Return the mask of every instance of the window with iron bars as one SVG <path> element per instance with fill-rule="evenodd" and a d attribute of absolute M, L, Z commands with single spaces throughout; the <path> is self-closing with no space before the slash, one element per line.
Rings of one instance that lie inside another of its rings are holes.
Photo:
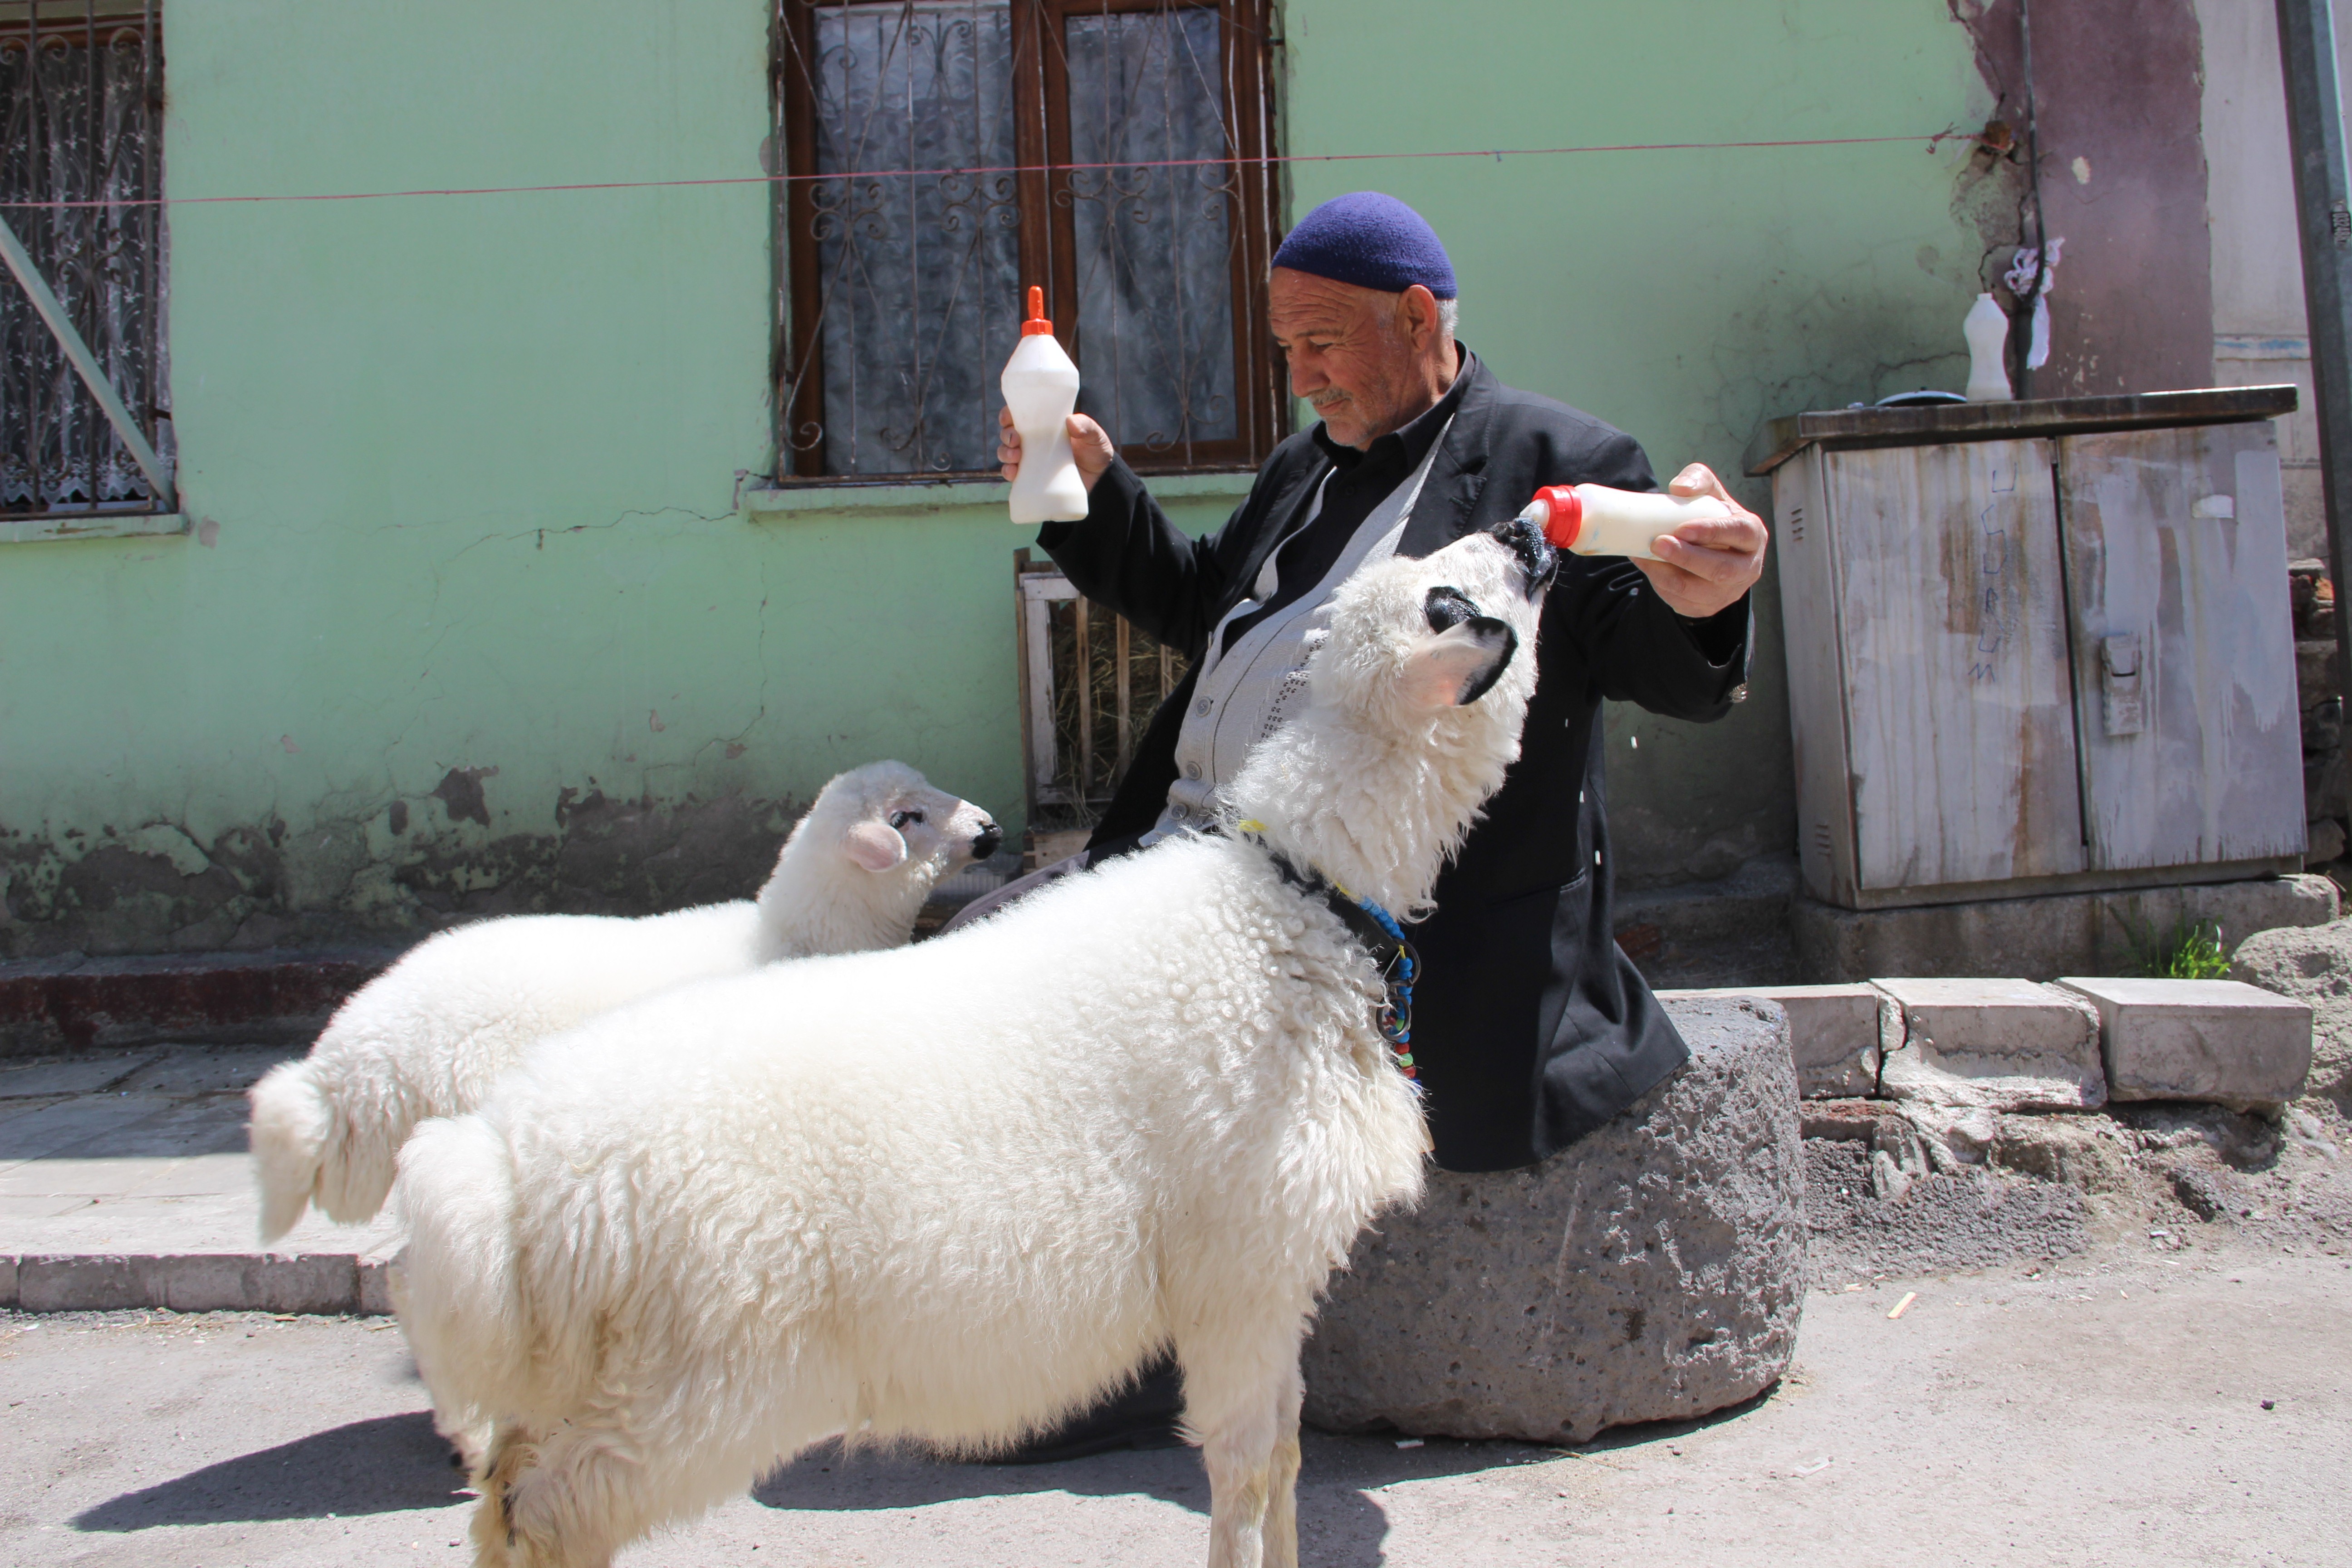
<path fill-rule="evenodd" d="M 783 323 L 777 371 L 780 479 L 993 476 L 999 373 L 1016 343 L 1028 284 L 1043 285 L 1057 333 L 1081 369 L 1080 410 L 1101 421 L 1129 463 L 1144 471 L 1255 468 L 1278 440 L 1287 408 L 1265 325 L 1265 277 L 1275 237 L 1268 0 L 777 0 L 772 69 L 785 174 L 780 205 Z"/>
<path fill-rule="evenodd" d="M 172 449 L 164 332 L 164 221 L 162 207 L 163 57 L 159 0 L 19 0 L 0 5 L 0 212 L 145 437 L 169 464 Z M 0 268 L 0 519 L 159 510 L 159 499 L 22 286 Z"/>

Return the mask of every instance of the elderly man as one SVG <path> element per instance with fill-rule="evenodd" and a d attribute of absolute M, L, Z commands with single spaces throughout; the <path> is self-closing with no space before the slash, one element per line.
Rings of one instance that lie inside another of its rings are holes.
<path fill-rule="evenodd" d="M 1321 423 L 1279 445 L 1223 529 L 1198 541 L 1175 529 L 1095 420 L 1074 416 L 1068 428 L 1090 502 L 1084 521 L 1045 525 L 1039 542 L 1081 592 L 1192 657 L 1192 672 L 1156 715 L 1082 863 L 1216 825 L 1219 785 L 1299 693 L 1298 671 L 1328 596 L 1355 568 L 1394 552 L 1420 556 L 1517 513 L 1540 486 L 1590 481 L 1638 491 L 1656 489 L 1643 451 L 1625 434 L 1558 402 L 1507 387 L 1454 337 L 1456 282 L 1443 244 L 1418 214 L 1392 197 L 1361 192 L 1318 205 L 1292 230 L 1274 257 L 1267 318 L 1297 395 Z M 1550 1156 L 1624 1109 L 1686 1060 L 1686 1047 L 1613 939 L 1599 705 L 1607 697 L 1683 720 L 1716 720 L 1743 696 L 1751 628 L 1748 595 L 1760 574 L 1767 531 L 1696 463 L 1671 482 L 1673 494 L 1714 496 L 1732 506 L 1729 521 L 1688 522 L 1656 545 L 1656 563 L 1565 555 L 1542 614 L 1538 686 L 1523 731 L 1521 758 L 1436 889 L 1437 911 L 1412 933 L 1423 960 L 1412 1039 L 1438 1165 L 1465 1173 L 1518 1167 Z M 1028 1456 L 1057 1457 L 1150 1433 L 1171 1396 L 1147 1388 Z M 1022 454 L 1007 416 L 998 454 L 1009 479 Z"/>

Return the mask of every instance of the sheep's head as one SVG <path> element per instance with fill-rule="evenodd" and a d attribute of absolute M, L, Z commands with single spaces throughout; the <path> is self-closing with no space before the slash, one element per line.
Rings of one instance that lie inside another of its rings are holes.
<path fill-rule="evenodd" d="M 1470 535 L 1425 558 L 1391 558 L 1356 573 L 1334 596 L 1330 626 L 1309 665 L 1314 699 L 1380 731 L 1419 741 L 1433 726 L 1462 738 L 1496 730 L 1515 736 L 1535 683 L 1533 658 L 1521 658 L 1522 646 L 1532 648 L 1542 593 L 1555 573 L 1556 555 L 1533 525 L 1516 520 L 1491 532 Z"/>
<path fill-rule="evenodd" d="M 1328 626 L 1308 661 L 1311 699 L 1304 712 L 1254 750 L 1225 797 L 1234 816 L 1265 824 L 1266 837 L 1288 855 L 1399 911 L 1423 907 L 1439 870 L 1517 756 L 1519 733 L 1537 679 L 1533 652 L 1542 595 L 1556 571 L 1556 553 L 1531 525 L 1515 521 L 1489 532 L 1468 536 L 1425 558 L 1391 558 L 1358 571 L 1334 595 Z"/>
<path fill-rule="evenodd" d="M 879 762 L 842 773 L 828 783 L 792 834 L 778 862 L 779 877 L 797 857 L 814 856 L 852 876 L 919 883 L 925 891 L 940 878 L 993 854 L 1003 842 L 1003 831 L 980 806 L 932 787 L 919 771 L 898 762 Z"/>

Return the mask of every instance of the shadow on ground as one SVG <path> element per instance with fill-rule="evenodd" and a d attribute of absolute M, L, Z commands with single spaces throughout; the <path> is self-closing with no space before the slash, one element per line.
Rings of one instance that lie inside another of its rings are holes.
<path fill-rule="evenodd" d="M 219 1463 L 97 1505 L 76 1517 L 73 1526 L 85 1531 L 132 1531 L 162 1526 L 362 1515 L 454 1506 L 470 1500 L 460 1473 L 450 1466 L 448 1445 L 435 1433 L 429 1413 L 418 1412 L 357 1422 Z"/>
<path fill-rule="evenodd" d="M 1198 1449 L 1183 1448 L 1121 1452 L 1045 1465 L 964 1464 L 931 1458 L 917 1451 L 866 1448 L 849 1452 L 835 1440 L 815 1446 L 753 1487 L 753 1500 L 772 1509 L 823 1511 L 908 1509 L 965 1500 L 1060 1492 L 1085 1497 L 1146 1495 L 1206 1516 L 1210 1491 Z M 1297 1498 L 1302 1562 L 1318 1568 L 1375 1568 L 1382 1562 L 1389 1519 L 1372 1492 L 1385 1485 L 1493 1469 L 1558 1457 L 1555 1449 L 1512 1442 L 1432 1442 L 1416 1448 L 1398 1449 L 1394 1437 L 1328 1436 L 1306 1432 Z"/>

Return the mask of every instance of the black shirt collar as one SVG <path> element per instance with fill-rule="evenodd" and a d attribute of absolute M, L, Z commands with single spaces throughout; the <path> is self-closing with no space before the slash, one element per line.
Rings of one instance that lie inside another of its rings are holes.
<path fill-rule="evenodd" d="M 1319 421 L 1311 435 L 1321 452 L 1343 472 L 1369 460 L 1407 474 L 1417 468 L 1461 404 L 1477 363 L 1470 350 L 1457 342 L 1458 363 L 1456 374 L 1450 388 L 1433 406 L 1401 429 L 1377 438 L 1363 450 L 1336 443 Z"/>

